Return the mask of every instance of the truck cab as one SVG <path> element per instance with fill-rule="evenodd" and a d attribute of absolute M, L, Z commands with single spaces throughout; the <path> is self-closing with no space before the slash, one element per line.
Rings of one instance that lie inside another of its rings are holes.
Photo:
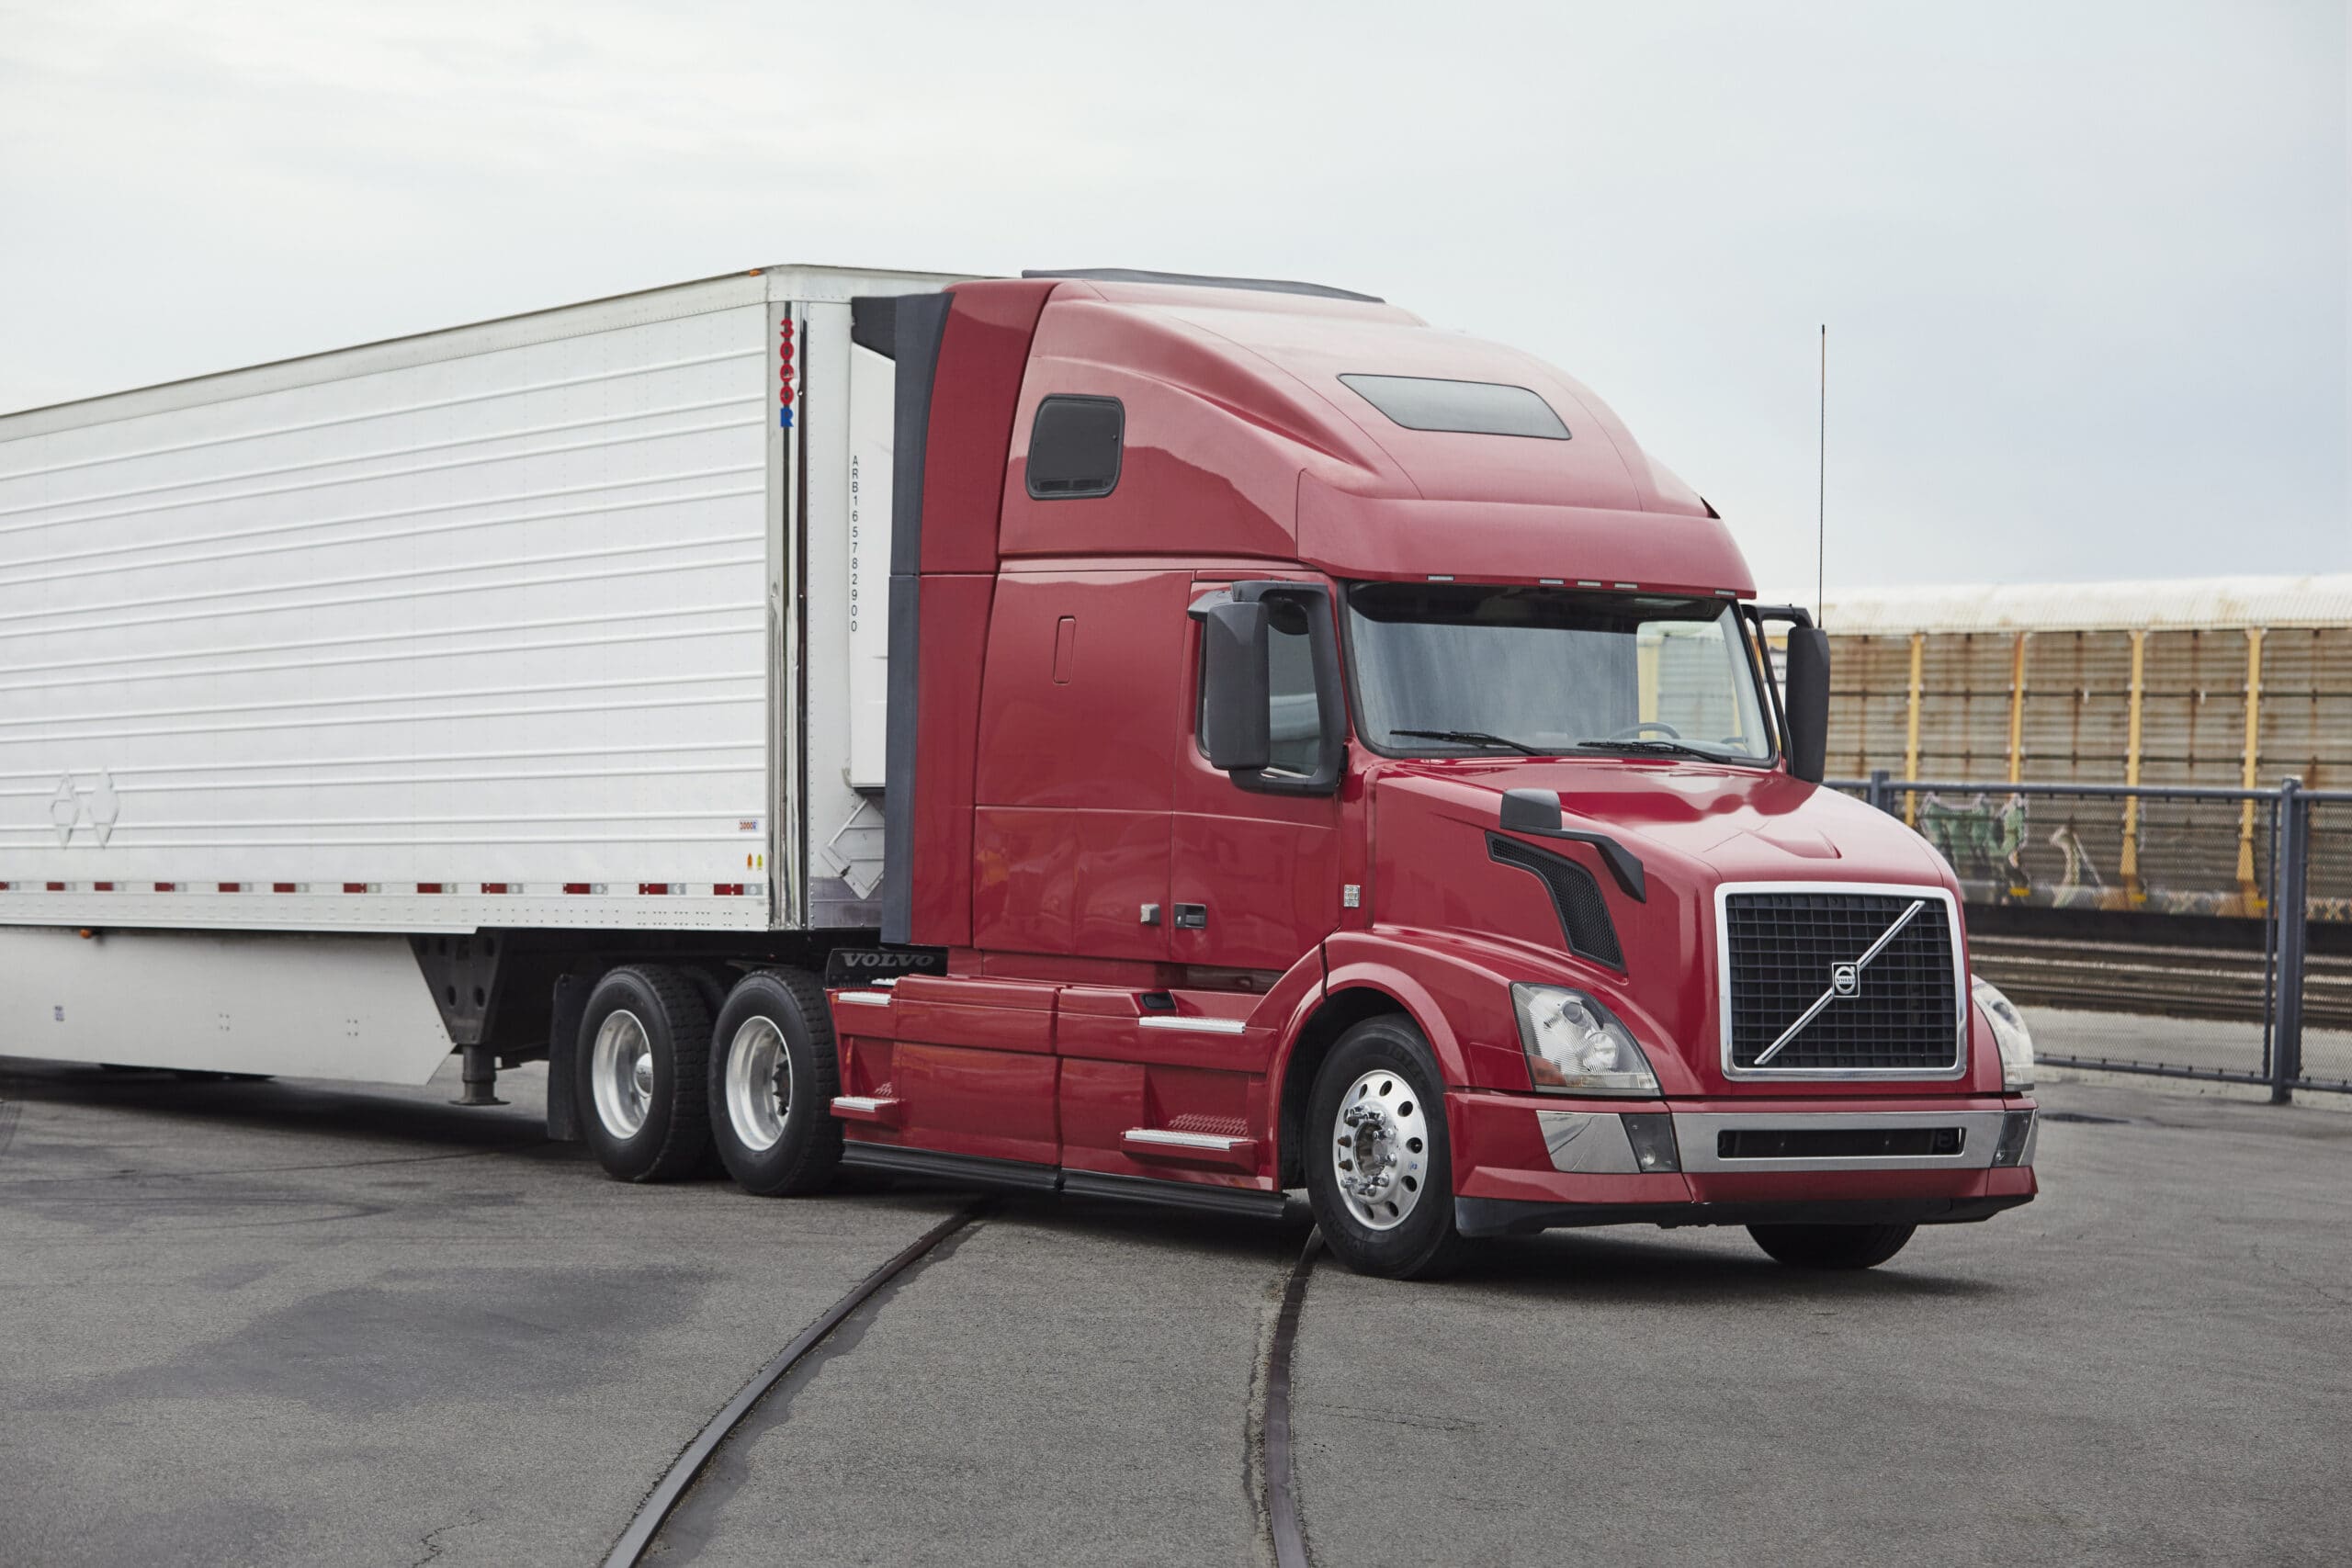
<path fill-rule="evenodd" d="M 1785 1262 L 1857 1268 L 1891 1257 L 1918 1224 L 1979 1220 L 2034 1196 L 2029 1043 L 2012 1011 L 1972 995 L 1959 888 L 1951 868 L 1909 829 L 1820 783 L 1826 646 L 1797 613 L 1758 608 L 1750 570 L 1715 510 L 1651 457 L 1591 392 L 1525 354 L 1444 331 L 1371 298 L 1306 286 L 1093 273 L 987 280 L 861 306 L 865 344 L 892 365 L 886 816 L 880 939 L 896 979 L 831 986 L 831 1116 L 852 1162 L 981 1181 L 1262 1212 L 1303 1186 L 1332 1249 L 1358 1269 L 1404 1277 L 1442 1270 L 1476 1237 L 1598 1224 L 1743 1224 Z M 1766 631 L 1772 615 L 1790 621 L 1786 682 L 1774 679 Z"/>

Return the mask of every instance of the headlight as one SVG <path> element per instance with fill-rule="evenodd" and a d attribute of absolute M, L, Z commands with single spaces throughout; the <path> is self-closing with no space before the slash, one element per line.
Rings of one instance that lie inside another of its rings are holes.
<path fill-rule="evenodd" d="M 1521 983 L 1512 985 L 1514 1007 L 1532 1079 L 1537 1089 L 1594 1095 L 1658 1095 L 1655 1074 L 1630 1032 L 1599 1000 L 1582 992 L 1554 986 Z"/>
<path fill-rule="evenodd" d="M 2034 1051 L 2030 1032 L 2018 1010 L 2002 992 L 1981 978 L 1972 978 L 1973 999 L 1988 1022 L 2002 1057 L 2004 1090 L 2014 1091 L 2028 1089 L 2033 1087 Z"/>

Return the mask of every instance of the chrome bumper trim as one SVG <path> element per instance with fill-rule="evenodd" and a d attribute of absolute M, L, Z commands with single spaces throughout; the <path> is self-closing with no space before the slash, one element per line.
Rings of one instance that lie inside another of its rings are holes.
<path fill-rule="evenodd" d="M 1684 1172 L 1710 1174 L 1844 1170 L 1990 1169 L 2007 1112 L 1996 1110 L 1890 1112 L 1672 1112 Z M 1965 1130 L 1962 1148 L 1955 1154 L 1777 1158 L 1722 1158 L 1718 1152 L 1718 1134 L 1726 1131 L 1803 1132 L 1832 1130 L 1890 1131 L 1953 1127 Z"/>
<path fill-rule="evenodd" d="M 1644 1170 L 1638 1162 L 1620 1114 L 1611 1112 L 1580 1112 L 1544 1110 L 1535 1112 L 1551 1162 L 1556 1171 L 1583 1174 L 1640 1174 Z"/>

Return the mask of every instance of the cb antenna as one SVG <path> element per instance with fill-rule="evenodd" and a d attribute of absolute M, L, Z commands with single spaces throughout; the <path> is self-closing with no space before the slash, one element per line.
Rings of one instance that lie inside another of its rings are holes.
<path fill-rule="evenodd" d="M 1826 626 L 1826 327 L 1825 322 L 1820 328 L 1819 400 L 1817 420 L 1817 450 L 1816 585 L 1815 623 Z"/>

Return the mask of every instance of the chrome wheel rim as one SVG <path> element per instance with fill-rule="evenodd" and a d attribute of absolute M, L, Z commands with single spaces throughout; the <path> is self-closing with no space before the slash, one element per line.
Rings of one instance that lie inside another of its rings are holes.
<path fill-rule="evenodd" d="M 597 1114 L 604 1128 L 617 1140 L 631 1138 L 644 1126 L 653 1096 L 653 1056 L 649 1033 L 638 1017 L 625 1009 L 609 1014 L 598 1030 L 592 1049 L 592 1089 Z"/>
<path fill-rule="evenodd" d="M 1339 1195 L 1352 1217 L 1370 1230 L 1385 1231 L 1401 1224 L 1416 1208 L 1425 1186 L 1430 1161 L 1428 1112 L 1418 1092 L 1399 1073 L 1383 1068 L 1362 1075 L 1343 1096 L 1330 1133 L 1332 1164 Z"/>
<path fill-rule="evenodd" d="M 763 1153 L 781 1140 L 791 1100 L 792 1071 L 789 1054 L 778 1026 L 765 1016 L 753 1016 L 738 1030 L 729 1045 L 725 1078 L 726 1105 L 732 1131 L 748 1150 Z"/>

